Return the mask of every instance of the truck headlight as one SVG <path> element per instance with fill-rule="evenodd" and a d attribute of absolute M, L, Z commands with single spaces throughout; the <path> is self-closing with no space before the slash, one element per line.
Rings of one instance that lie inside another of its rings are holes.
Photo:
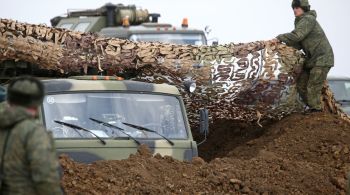
<path fill-rule="evenodd" d="M 196 82 L 192 80 L 188 81 L 185 81 L 184 84 L 185 90 L 190 93 L 193 93 L 195 91 L 196 87 Z"/>

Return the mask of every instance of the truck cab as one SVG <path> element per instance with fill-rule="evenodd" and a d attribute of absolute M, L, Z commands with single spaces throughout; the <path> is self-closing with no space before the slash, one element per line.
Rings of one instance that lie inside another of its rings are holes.
<path fill-rule="evenodd" d="M 182 22 L 181 26 L 177 27 L 170 24 L 162 23 L 158 23 L 159 14 L 155 13 L 149 13 L 148 10 L 141 9 L 137 9 L 135 5 L 130 5 L 126 6 L 121 4 L 114 5 L 109 3 L 97 9 L 74 11 L 68 11 L 67 16 L 64 17 L 58 16 L 50 20 L 53 27 L 63 28 L 76 31 L 87 32 L 94 32 L 104 36 L 124 39 L 128 39 L 134 41 L 141 41 L 158 42 L 178 44 L 205 45 L 207 44 L 207 40 L 204 31 L 192 28 L 189 28 L 188 19 L 184 18 Z"/>
<path fill-rule="evenodd" d="M 177 88 L 166 84 L 155 84 L 123 80 L 119 77 L 95 76 L 76 76 L 66 79 L 46 79 L 42 80 L 45 87 L 45 96 L 40 110 L 39 121 L 52 133 L 58 154 L 66 154 L 77 162 L 90 163 L 99 160 L 115 160 L 126 159 L 132 154 L 136 153 L 139 145 L 144 144 L 148 146 L 154 154 L 158 153 L 164 156 L 170 156 L 181 161 L 189 161 L 194 157 L 198 156 L 197 144 L 193 139 L 183 100 Z"/>

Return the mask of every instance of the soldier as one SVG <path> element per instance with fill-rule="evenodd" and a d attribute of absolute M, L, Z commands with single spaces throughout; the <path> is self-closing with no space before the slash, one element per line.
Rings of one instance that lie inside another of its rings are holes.
<path fill-rule="evenodd" d="M 39 124 L 37 119 L 38 113 L 38 108 L 43 101 L 44 93 L 44 88 L 42 83 L 38 80 L 32 77 L 21 77 L 11 81 L 8 87 L 6 106 L 0 112 L 0 150 L 1 164 L 0 168 L 1 172 L 1 181 L 0 194 L 54 194 L 62 194 L 60 187 L 58 168 L 58 163 L 52 138 L 44 128 Z"/>
<path fill-rule="evenodd" d="M 298 78 L 297 83 L 297 88 L 301 97 L 308 107 L 306 111 L 309 112 L 318 112 L 322 111 L 321 98 L 323 85 L 329 71 L 334 65 L 334 57 L 332 48 L 322 28 L 316 19 L 317 15 L 315 10 L 310 10 L 310 6 L 308 0 L 293 0 L 292 5 L 295 16 L 295 29 L 290 33 L 282 34 L 272 41 L 278 42 L 282 42 L 290 46 L 303 50 L 306 56 L 306 61 L 303 67 L 301 74 Z"/>

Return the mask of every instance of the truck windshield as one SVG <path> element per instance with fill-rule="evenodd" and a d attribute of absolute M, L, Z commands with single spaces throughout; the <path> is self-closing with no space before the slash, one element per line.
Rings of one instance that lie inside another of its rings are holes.
<path fill-rule="evenodd" d="M 122 124 L 127 123 L 137 125 L 153 130 L 170 139 L 188 139 L 187 130 L 185 125 L 183 112 L 180 105 L 179 99 L 173 96 L 150 94 L 118 93 L 74 93 L 68 94 L 47 95 L 44 100 L 43 107 L 43 116 L 46 127 L 53 132 L 54 138 L 94 138 L 90 133 L 82 132 L 78 133 L 68 127 L 63 126 L 54 122 L 56 120 L 65 122 L 83 127 L 92 131 L 101 138 L 128 138 L 124 133 L 97 123 L 90 120 L 89 118 L 94 118 L 119 127 L 123 129 L 128 134 L 135 138 L 142 139 L 164 139 L 155 133 L 145 131 Z"/>
<path fill-rule="evenodd" d="M 334 94 L 336 100 L 339 101 L 350 101 L 350 79 L 349 81 L 343 80 L 329 80 L 328 82 L 331 89 Z"/>
<path fill-rule="evenodd" d="M 134 34 L 130 36 L 130 40 L 135 41 L 155 42 L 169 43 L 178 44 L 200 45 L 205 45 L 205 39 L 203 35 L 199 34 L 172 34 L 168 33 L 170 34 Z"/>
<path fill-rule="evenodd" d="M 91 22 L 80 22 L 82 23 L 78 23 L 74 28 L 75 31 L 84 32 L 86 32 L 86 29 L 89 27 L 90 23 Z"/>
<path fill-rule="evenodd" d="M 64 23 L 59 26 L 57 27 L 62 28 L 66 29 L 71 30 L 71 29 L 74 24 L 72 23 Z"/>

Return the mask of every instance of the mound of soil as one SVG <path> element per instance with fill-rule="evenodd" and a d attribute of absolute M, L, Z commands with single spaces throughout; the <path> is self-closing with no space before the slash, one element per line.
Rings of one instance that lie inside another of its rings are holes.
<path fill-rule="evenodd" d="M 200 146 L 200 154 L 207 162 L 200 158 L 194 158 L 192 162 L 182 162 L 175 160 L 170 157 L 150 154 L 146 146 L 140 147 L 138 153 L 125 160 L 115 161 L 101 161 L 90 164 L 82 164 L 72 161 L 66 156 L 62 156 L 60 160 L 64 173 L 62 185 L 67 194 L 191 194 L 222 194 L 226 193 L 233 194 L 345 194 L 346 184 L 346 175 L 350 170 L 350 124 L 333 115 L 321 113 L 309 115 L 303 115 L 295 114 L 264 128 L 250 127 L 239 128 L 233 123 L 229 121 L 217 121 L 211 128 L 211 134 L 205 144 Z"/>

